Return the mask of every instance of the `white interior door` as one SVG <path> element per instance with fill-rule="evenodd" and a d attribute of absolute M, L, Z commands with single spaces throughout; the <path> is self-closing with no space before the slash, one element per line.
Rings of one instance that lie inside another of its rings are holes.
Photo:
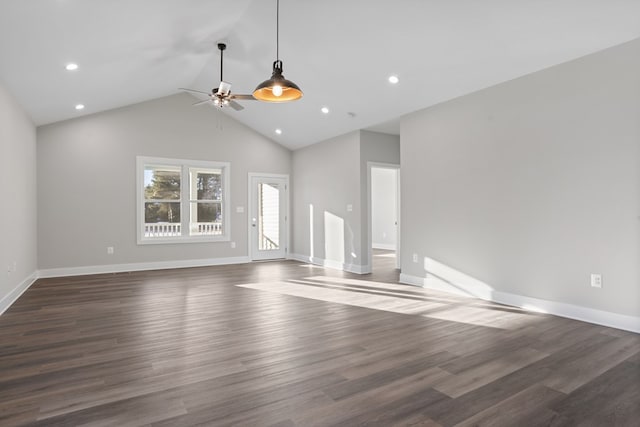
<path fill-rule="evenodd" d="M 288 176 L 250 174 L 249 178 L 250 186 L 249 215 L 249 228 L 251 260 L 260 260 L 285 258 L 287 254 L 288 239 L 288 208 L 287 204 L 288 198 Z"/>

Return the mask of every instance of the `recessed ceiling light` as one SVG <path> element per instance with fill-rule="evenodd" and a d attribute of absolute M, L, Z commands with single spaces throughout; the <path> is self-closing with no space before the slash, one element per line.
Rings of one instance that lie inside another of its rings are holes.
<path fill-rule="evenodd" d="M 394 75 L 390 75 L 392 76 L 389 76 L 388 81 L 392 84 L 396 84 L 400 81 L 399 80 L 398 76 Z"/>
<path fill-rule="evenodd" d="M 329 108 L 327 107 L 323 107 L 322 106 L 321 111 L 324 114 L 328 114 L 329 112 Z"/>
<path fill-rule="evenodd" d="M 65 68 L 68 71 L 73 71 L 78 69 L 78 65 L 75 63 L 70 63 L 66 65 Z"/>
<path fill-rule="evenodd" d="M 77 104 L 75 107 L 76 110 L 82 110 L 86 107 L 82 104 Z"/>
<path fill-rule="evenodd" d="M 275 132 L 276 134 L 280 135 L 282 134 L 282 130 L 280 129 L 276 129 Z"/>

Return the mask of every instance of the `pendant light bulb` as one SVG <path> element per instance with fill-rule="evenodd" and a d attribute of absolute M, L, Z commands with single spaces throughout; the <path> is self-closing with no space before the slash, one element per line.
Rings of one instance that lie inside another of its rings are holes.
<path fill-rule="evenodd" d="M 279 57 L 279 0 L 277 0 L 276 35 L 276 40 L 277 58 L 273 65 L 273 69 L 271 78 L 263 82 L 257 86 L 253 93 L 254 98 L 267 102 L 284 102 L 293 101 L 301 98 L 303 94 L 300 88 L 294 83 L 283 76 L 283 64 Z"/>

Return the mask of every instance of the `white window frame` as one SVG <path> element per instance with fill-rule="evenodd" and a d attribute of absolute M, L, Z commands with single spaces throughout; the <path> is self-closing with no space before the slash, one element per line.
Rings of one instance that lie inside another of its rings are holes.
<path fill-rule="evenodd" d="M 137 200 L 136 207 L 137 219 L 136 224 L 138 245 L 155 244 L 193 243 L 214 242 L 225 242 L 230 241 L 231 220 L 230 215 L 230 182 L 231 166 L 229 162 L 191 160 L 153 157 L 136 156 L 136 188 Z M 180 201 L 181 219 L 181 230 L 189 230 L 191 202 L 189 188 L 189 172 L 190 168 L 214 169 L 221 169 L 222 191 L 221 209 L 222 213 L 222 235 L 186 235 L 166 237 L 145 237 L 145 210 L 144 171 L 146 165 L 181 167 L 181 197 Z"/>

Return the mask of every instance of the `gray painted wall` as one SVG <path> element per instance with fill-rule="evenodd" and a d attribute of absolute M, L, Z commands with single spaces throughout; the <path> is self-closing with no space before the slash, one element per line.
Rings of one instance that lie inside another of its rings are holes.
<path fill-rule="evenodd" d="M 211 107 L 192 108 L 193 98 L 187 95 L 175 95 L 164 98 L 38 128 L 38 208 L 39 268 L 44 269 L 117 264 L 193 260 L 247 256 L 247 173 L 252 172 L 290 174 L 291 152 Z M 158 245 L 136 245 L 136 198 L 135 177 L 136 157 L 140 155 L 144 156 L 223 161 L 231 162 L 231 240 L 236 242 L 236 248 L 232 249 L 229 242 Z M 107 255 L 106 246 L 115 246 L 114 255 Z M 245 213 L 236 213 L 236 206 L 245 206 Z"/>
<path fill-rule="evenodd" d="M 370 162 L 400 165 L 400 137 L 397 135 L 392 135 L 364 130 L 360 132 L 361 141 L 360 172 L 362 187 L 360 192 L 361 196 L 361 203 L 363 207 L 361 216 L 362 238 L 361 246 L 368 249 L 364 254 L 364 258 L 363 265 L 371 266 L 371 248 L 372 244 L 370 231 L 371 227 L 370 223 L 368 186 L 370 181 L 368 166 L 369 161 Z"/>
<path fill-rule="evenodd" d="M 293 253 L 346 265 L 362 265 L 361 244 L 361 234 L 360 172 L 358 167 L 360 156 L 360 132 L 353 132 L 294 151 L 292 157 L 293 184 L 292 188 L 293 242 Z M 352 205 L 352 211 L 347 211 L 347 205 Z"/>
<path fill-rule="evenodd" d="M 348 269 L 356 271 L 365 270 L 369 265 L 368 237 L 367 162 L 399 163 L 400 152 L 398 136 L 366 131 L 356 131 L 294 151 L 292 158 L 293 180 L 293 252 L 306 258 L 312 257 L 314 261 L 320 262 L 325 259 L 332 266 L 342 265 Z M 310 206 L 313 206 L 313 220 L 310 215 Z M 347 205 L 351 205 L 352 211 L 347 211 Z"/>
<path fill-rule="evenodd" d="M 425 277 L 425 261 L 431 259 L 482 282 L 494 290 L 634 316 L 640 315 L 640 39 L 408 115 L 401 122 L 402 180 L 402 272 L 414 276 Z M 603 289 L 590 287 L 590 273 L 603 274 Z M 412 253 L 418 253 L 419 263 L 412 263 Z M 465 286 L 464 279 L 455 286 Z"/>
<path fill-rule="evenodd" d="M 0 212 L 0 271 L 0 311 L 10 302 L 4 298 L 12 298 L 17 295 L 8 295 L 31 277 L 37 271 L 36 196 L 36 129 L 22 109 L 0 83 L 0 174 L 3 191 Z M 8 273 L 8 266 L 12 271 Z"/>

